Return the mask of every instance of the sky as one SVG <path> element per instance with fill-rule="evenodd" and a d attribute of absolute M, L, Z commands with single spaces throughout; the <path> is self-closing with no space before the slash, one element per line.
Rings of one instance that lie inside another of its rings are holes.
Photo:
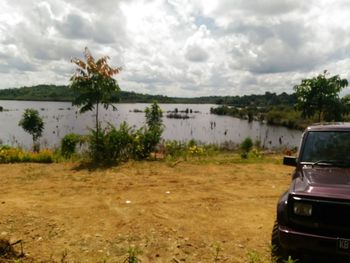
<path fill-rule="evenodd" d="M 326 70 L 332 75 L 338 74 L 343 78 L 350 80 L 349 68 L 350 64 L 350 21 L 349 17 L 350 1 L 346 0 L 190 0 L 53 0 L 42 1 L 13 0 L 0 0 L 0 89 L 43 84 L 68 85 L 75 68 L 70 61 L 74 57 L 83 58 L 84 47 L 88 47 L 95 59 L 108 54 L 110 65 L 124 68 L 116 77 L 121 90 L 180 97 L 216 96 L 225 96 L 287 92 L 292 94 L 294 85 L 300 84 L 302 79 L 314 77 Z M 349 87 L 342 94 L 350 93 Z"/>

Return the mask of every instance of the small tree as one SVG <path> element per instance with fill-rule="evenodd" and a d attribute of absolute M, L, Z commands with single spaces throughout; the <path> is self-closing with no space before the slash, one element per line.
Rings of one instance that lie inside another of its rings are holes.
<path fill-rule="evenodd" d="M 337 75 L 328 78 L 327 75 L 329 75 L 326 70 L 324 72 L 316 77 L 310 79 L 306 79 L 302 80 L 301 84 L 295 86 L 294 89 L 296 93 L 297 97 L 297 108 L 302 111 L 302 117 L 312 117 L 316 115 L 319 122 L 323 120 L 330 121 L 335 120 L 339 120 L 342 118 L 343 112 L 341 112 L 341 101 L 339 97 L 339 93 L 342 89 L 348 85 L 348 81 L 346 79 L 342 79 Z"/>
<path fill-rule="evenodd" d="M 159 144 L 163 130 L 162 117 L 162 111 L 159 106 L 155 101 L 151 106 L 145 109 L 145 114 L 147 127 L 143 127 L 137 131 L 135 139 L 135 145 L 133 154 L 136 159 L 143 159 L 148 158 L 152 151 L 154 151 L 156 146 Z"/>
<path fill-rule="evenodd" d="M 250 137 L 246 137 L 248 138 L 245 138 L 243 142 L 241 143 L 240 147 L 242 151 L 248 153 L 253 147 L 253 142 L 251 138 Z"/>
<path fill-rule="evenodd" d="M 25 111 L 19 123 L 19 127 L 20 126 L 27 132 L 31 135 L 32 135 L 33 143 L 33 150 L 35 151 L 39 151 L 40 147 L 37 141 L 42 135 L 42 134 L 44 127 L 44 123 L 37 110 L 33 109 L 25 109 Z"/>
<path fill-rule="evenodd" d="M 71 82 L 70 87 L 75 92 L 75 97 L 72 104 L 77 106 L 81 106 L 80 113 L 83 113 L 95 109 L 95 123 L 96 131 L 99 132 L 99 104 L 103 105 L 106 110 L 111 105 L 113 108 L 112 102 L 116 99 L 115 97 L 120 90 L 116 80 L 112 77 L 122 71 L 120 67 L 113 68 L 107 64 L 109 57 L 105 56 L 95 61 L 87 47 L 86 47 L 84 52 L 85 62 L 78 58 L 74 58 L 70 61 L 77 65 L 76 72 L 70 79 Z"/>
<path fill-rule="evenodd" d="M 157 103 L 158 102 L 152 102 L 154 103 L 150 106 L 152 107 L 147 107 L 145 110 L 146 123 L 147 123 L 149 129 L 151 129 L 157 127 L 161 127 L 162 125 L 162 111 Z"/>

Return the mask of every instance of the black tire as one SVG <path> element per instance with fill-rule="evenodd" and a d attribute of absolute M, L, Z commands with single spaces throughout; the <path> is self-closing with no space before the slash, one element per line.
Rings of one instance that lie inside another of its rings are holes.
<path fill-rule="evenodd" d="M 278 224 L 276 220 L 275 219 L 274 225 L 272 230 L 271 243 L 271 262 L 282 263 L 286 260 L 288 259 L 288 255 L 290 255 L 287 250 L 282 247 L 280 243 L 279 236 Z"/>

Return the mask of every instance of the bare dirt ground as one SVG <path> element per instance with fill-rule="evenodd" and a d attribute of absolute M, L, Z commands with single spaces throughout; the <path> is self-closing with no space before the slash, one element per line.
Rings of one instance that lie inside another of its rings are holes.
<path fill-rule="evenodd" d="M 226 157 L 225 161 L 213 160 L 207 162 L 189 161 L 178 163 L 174 166 L 166 162 L 130 162 L 117 167 L 93 170 L 78 168 L 78 164 L 73 163 L 45 164 L 16 164 L 0 165 L 0 238 L 23 241 L 23 248 L 28 258 L 22 261 L 47 262 L 124 262 L 129 247 L 137 247 L 143 252 L 139 256 L 143 263 L 148 262 L 247 262 L 247 253 L 256 251 L 263 257 L 268 258 L 271 229 L 275 216 L 275 205 L 280 194 L 287 189 L 292 169 L 272 161 L 261 163 L 243 163 L 231 162 Z M 18 243 L 15 250 L 21 250 Z"/>

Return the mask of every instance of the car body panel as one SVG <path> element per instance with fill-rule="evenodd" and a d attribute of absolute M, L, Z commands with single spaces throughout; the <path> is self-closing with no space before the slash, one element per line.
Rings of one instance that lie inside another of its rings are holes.
<path fill-rule="evenodd" d="M 328 167 L 313 167 L 310 165 L 307 166 L 303 166 L 298 176 L 294 179 L 292 183 L 293 187 L 293 193 L 297 195 L 302 195 L 320 197 L 324 198 L 324 197 L 344 199 L 350 199 L 350 168 Z"/>
<path fill-rule="evenodd" d="M 339 239 L 349 239 L 350 245 L 350 163 L 347 165 L 337 165 L 325 162 L 324 163 L 312 162 L 305 163 L 300 161 L 303 157 L 303 153 L 306 141 L 310 132 L 349 132 L 350 138 L 350 123 L 329 123 L 309 126 L 302 135 L 301 142 L 298 155 L 295 160 L 295 169 L 292 175 L 292 180 L 289 189 L 281 195 L 277 205 L 277 220 L 280 244 L 285 249 L 290 250 L 311 251 L 321 253 L 327 253 L 337 255 L 350 255 L 350 250 L 345 252 L 337 250 L 337 243 Z M 311 216 L 303 216 L 294 213 L 293 206 L 297 199 L 312 205 L 314 210 Z M 290 158 L 284 163 L 292 166 L 294 162 Z"/>

